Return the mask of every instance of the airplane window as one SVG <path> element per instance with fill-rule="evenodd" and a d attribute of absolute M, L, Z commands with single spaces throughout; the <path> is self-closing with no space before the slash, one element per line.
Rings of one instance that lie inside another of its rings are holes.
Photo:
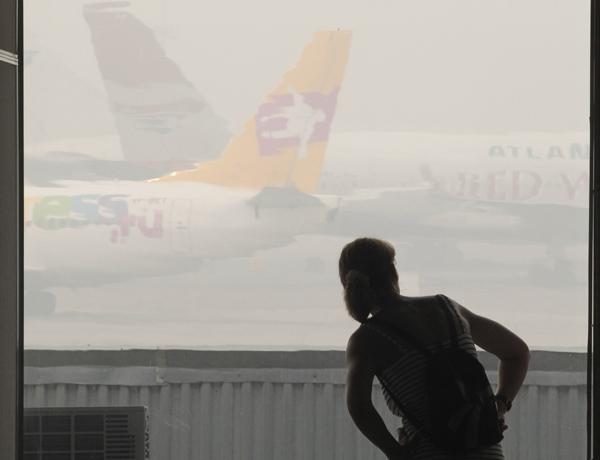
<path fill-rule="evenodd" d="M 570 381 L 570 403 L 579 405 L 563 424 L 583 430 L 585 366 L 587 311 L 589 147 L 589 1 L 554 2 L 396 1 L 374 5 L 340 2 L 208 2 L 151 0 L 147 2 L 31 1 L 25 3 L 25 344 L 31 372 L 26 402 L 30 407 L 115 405 L 151 407 L 157 378 L 170 382 L 165 375 L 152 374 L 153 386 L 143 387 L 144 371 L 131 377 L 120 398 L 106 396 L 123 382 L 89 371 L 85 396 L 72 353 L 84 353 L 87 370 L 117 362 L 130 371 L 147 365 L 133 350 L 152 355 L 152 367 L 166 366 L 191 386 L 189 404 L 201 397 L 202 384 L 223 377 L 234 393 L 260 391 L 229 376 L 226 364 L 205 365 L 210 351 L 237 368 L 252 368 L 245 356 L 264 370 L 288 367 L 275 363 L 282 352 L 335 352 L 339 360 L 356 323 L 345 313 L 336 264 L 342 246 L 358 236 L 380 237 L 394 244 L 402 294 L 418 296 L 444 293 L 475 312 L 498 321 L 520 335 L 551 367 L 534 369 L 532 387 L 515 423 L 524 428 L 530 415 L 561 397 L 558 388 Z M 195 440 L 169 458 L 194 458 Z M 172 364 L 180 356 L 202 356 L 198 364 Z M 183 414 L 169 413 L 170 424 L 184 430 Z M 548 382 L 540 373 L 549 371 L 572 375 Z M 563 443 L 583 455 L 580 437 Z M 311 399 L 292 386 L 290 400 Z M 299 424 L 282 434 L 283 440 L 301 430 Z M 309 369 L 316 363 L 307 358 L 299 368 Z M 295 382 L 287 373 L 276 382 Z M 253 445 L 256 458 L 267 451 Z M 344 363 L 320 366 L 342 370 Z M 206 458 L 223 448 L 211 447 Z"/>

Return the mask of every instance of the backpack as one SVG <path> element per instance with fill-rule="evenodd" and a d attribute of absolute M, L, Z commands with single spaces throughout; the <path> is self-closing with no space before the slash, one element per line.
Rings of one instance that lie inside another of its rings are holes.
<path fill-rule="evenodd" d="M 379 380 L 387 394 L 422 435 L 427 436 L 440 451 L 450 454 L 466 454 L 478 452 L 504 439 L 499 421 L 495 397 L 483 366 L 474 356 L 458 347 L 457 335 L 452 313 L 445 297 L 438 295 L 436 299 L 446 316 L 450 331 L 451 347 L 443 348 L 440 343 L 433 352 L 404 331 L 399 330 L 381 318 L 372 317 L 364 324 L 375 329 L 379 329 L 398 342 L 409 344 L 426 357 L 426 382 L 428 403 L 432 418 L 431 426 L 427 426 L 411 413 L 410 409 L 393 394 L 382 379 L 378 376 Z"/>

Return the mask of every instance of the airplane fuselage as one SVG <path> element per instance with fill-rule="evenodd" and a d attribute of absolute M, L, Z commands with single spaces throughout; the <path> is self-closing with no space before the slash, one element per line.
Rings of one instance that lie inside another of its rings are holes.
<path fill-rule="evenodd" d="M 190 266 L 206 260 L 248 256 L 261 249 L 289 244 L 296 234 L 314 231 L 325 222 L 328 206 L 263 206 L 250 204 L 249 200 L 258 192 L 196 183 L 125 183 L 65 183 L 65 188 L 40 189 L 28 187 L 25 202 L 25 266 L 47 270 L 62 270 L 75 267 L 79 270 L 90 273 L 107 271 L 135 276 L 152 276 L 189 270 Z"/>

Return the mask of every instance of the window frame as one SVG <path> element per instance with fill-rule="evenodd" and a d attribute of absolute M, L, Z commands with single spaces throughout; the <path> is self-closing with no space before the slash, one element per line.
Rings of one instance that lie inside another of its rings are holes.
<path fill-rule="evenodd" d="M 600 121 L 598 104 L 600 83 L 600 8 L 597 1 L 591 0 L 590 81 L 590 187 L 589 242 L 589 282 L 588 293 L 589 297 L 588 344 L 588 410 L 587 424 L 588 459 L 600 458 L 600 413 L 600 330 L 594 327 L 595 322 L 600 319 L 600 300 L 596 297 L 600 289 L 600 198 L 595 195 L 594 190 L 600 190 L 600 162 L 595 160 L 600 147 Z"/>
<path fill-rule="evenodd" d="M 0 368 L 3 374 L 0 385 L 0 458 L 21 458 L 23 395 L 23 244 L 21 236 L 23 232 L 23 51 L 23 0 L 7 0 L 0 3 L 0 82 L 6 83 L 1 75 L 15 73 L 10 77 L 12 84 L 0 84 L 0 217 L 0 247 L 3 257 L 0 266 L 0 316 Z M 600 288 L 600 200 L 593 192 L 600 189 L 600 162 L 595 161 L 596 152 L 600 147 L 600 122 L 598 100 L 598 89 L 600 85 L 600 7 L 592 0 L 591 6 L 590 105 L 590 175 L 589 295 L 588 352 L 588 458 L 600 458 L 600 442 L 593 441 L 600 438 L 600 329 L 593 326 L 600 316 L 600 299 L 596 298 Z"/>
<path fill-rule="evenodd" d="M 23 171 L 23 31 L 22 0 L 0 1 L 0 68 L 0 252 L 2 256 L 2 263 L 0 267 L 0 310 L 0 368 L 2 372 L 0 385 L 0 458 L 22 458 L 21 450 L 23 401 L 23 308 L 22 295 L 23 291 L 22 276 L 23 249 L 22 232 L 23 189 L 22 185 Z"/>

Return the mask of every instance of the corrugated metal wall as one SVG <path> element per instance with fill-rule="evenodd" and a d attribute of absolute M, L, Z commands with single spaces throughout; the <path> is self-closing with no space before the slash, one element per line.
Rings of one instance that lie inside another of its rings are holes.
<path fill-rule="evenodd" d="M 347 413 L 344 397 L 346 372 L 342 369 L 221 369 L 207 370 L 142 367 L 81 366 L 77 367 L 26 368 L 25 405 L 29 407 L 143 405 L 150 408 L 150 448 L 152 460 L 231 459 L 257 460 L 284 459 L 362 460 L 385 458 L 355 428 Z M 504 444 L 507 459 L 522 460 L 583 460 L 586 456 L 586 398 L 585 373 L 532 371 L 507 420 L 509 427 Z M 375 387 L 373 395 L 376 406 L 393 429 L 399 423 L 386 409 L 379 387 Z M 495 383 L 498 374 L 490 372 L 490 380 Z"/>

